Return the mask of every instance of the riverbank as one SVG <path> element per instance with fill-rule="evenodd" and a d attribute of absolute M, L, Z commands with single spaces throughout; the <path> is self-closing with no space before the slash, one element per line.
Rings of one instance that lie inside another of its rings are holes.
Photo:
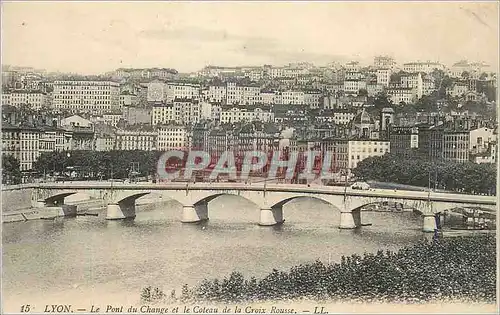
<path fill-rule="evenodd" d="M 371 302 L 392 303 L 396 302 L 417 303 L 448 300 L 468 302 L 495 303 L 496 299 L 496 239 L 494 235 L 480 235 L 472 237 L 462 237 L 444 238 L 431 241 L 422 241 L 412 246 L 405 247 L 396 252 L 385 252 L 379 251 L 375 254 L 343 256 L 340 263 L 326 265 L 319 261 L 292 267 L 288 272 L 275 269 L 262 279 L 251 278 L 246 280 L 240 272 L 234 272 L 223 279 L 203 280 L 198 286 L 191 288 L 185 285 L 180 294 L 170 293 L 165 294 L 160 289 L 146 288 L 141 293 L 142 301 L 151 302 L 164 299 L 167 295 L 171 299 L 178 299 L 182 302 L 204 301 L 213 302 L 253 302 L 273 300 L 295 300 L 304 298 L 321 301 L 329 300 L 338 301 Z"/>
<path fill-rule="evenodd" d="M 91 210 L 104 207 L 104 200 L 86 200 L 60 206 L 46 207 L 34 207 L 10 211 L 6 211 L 2 212 L 2 223 L 10 223 L 44 219 L 53 219 L 57 217 L 74 216 L 84 213 Z"/>
<path fill-rule="evenodd" d="M 21 222 L 25 221 L 45 219 L 51 219 L 64 216 L 64 212 L 61 207 L 44 207 L 34 208 L 28 208 L 10 211 L 4 211 L 2 214 L 2 222 L 5 223 Z M 71 208 L 76 206 L 76 215 L 84 215 L 86 214 L 93 215 L 106 210 L 106 204 L 104 200 L 89 199 L 91 200 L 82 200 L 69 203 L 64 206 Z M 171 200 L 166 200 L 159 197 L 156 196 L 137 200 L 136 205 L 138 207 L 147 207 L 151 205 L 159 205 L 171 202 Z M 70 217 L 75 215 L 74 212 Z"/>

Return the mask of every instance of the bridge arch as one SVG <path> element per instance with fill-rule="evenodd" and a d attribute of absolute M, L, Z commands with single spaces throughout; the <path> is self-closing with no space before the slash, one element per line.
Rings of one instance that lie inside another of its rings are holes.
<path fill-rule="evenodd" d="M 374 212 L 396 214 L 409 213 L 413 213 L 417 215 L 421 216 L 426 212 L 422 207 L 423 205 L 411 203 L 399 200 L 379 200 L 373 201 L 373 200 L 362 205 L 358 206 L 351 210 L 356 226 L 357 227 L 363 226 L 362 219 L 362 212 Z"/>
<path fill-rule="evenodd" d="M 323 202 L 331 206 L 337 210 L 341 211 L 341 207 L 340 207 L 333 202 L 327 198 L 320 197 L 316 196 L 308 196 L 299 195 L 295 196 L 292 196 L 284 199 L 271 205 L 271 208 L 280 208 L 284 206 L 286 204 L 294 200 L 305 199 L 310 199 Z"/>
<path fill-rule="evenodd" d="M 338 211 L 341 215 L 341 223 L 342 221 L 342 209 L 336 204 L 335 199 L 329 199 L 327 195 L 323 196 L 298 194 L 287 197 L 278 198 L 279 202 L 275 200 L 268 209 L 261 209 L 261 216 L 260 225 L 272 225 L 281 223 L 285 221 L 283 213 L 283 206 L 294 200 L 303 200 L 307 199 L 311 200 L 320 201 L 326 204 L 331 208 L 333 208 Z"/>
<path fill-rule="evenodd" d="M 209 219 L 209 208 L 208 203 L 220 197 L 225 196 L 234 196 L 245 200 L 254 205 L 258 208 L 260 207 L 258 200 L 253 200 L 251 197 L 241 194 L 229 192 L 222 192 L 218 193 L 214 193 L 189 201 L 193 204 L 183 204 L 182 217 L 182 222 L 187 223 L 195 222 L 204 221 Z"/>
<path fill-rule="evenodd" d="M 442 211 L 436 214 L 436 224 L 439 228 L 444 226 L 451 227 L 459 227 L 464 228 L 468 227 L 477 228 L 496 228 L 496 224 L 497 214 L 496 210 L 481 206 L 456 206 Z"/>
<path fill-rule="evenodd" d="M 222 196 L 236 196 L 236 197 L 244 199 L 257 206 L 259 206 L 260 205 L 256 202 L 247 197 L 240 194 L 233 193 L 227 192 L 221 192 L 223 193 L 218 193 L 207 196 L 202 198 L 195 202 L 192 203 L 195 205 L 199 205 L 207 203 L 218 198 Z"/>
<path fill-rule="evenodd" d="M 371 201 L 352 209 L 352 212 L 387 212 L 396 213 L 411 212 L 416 213 L 422 215 L 425 211 L 421 205 L 417 205 L 410 203 L 398 200 L 379 200 L 375 201 Z M 411 211 L 406 210 L 411 208 Z"/>
<path fill-rule="evenodd" d="M 135 205 L 135 201 L 139 198 L 149 194 L 149 192 L 139 192 L 141 193 L 136 193 L 126 196 L 122 196 L 118 197 L 115 203 L 121 204 L 122 203 L 124 204 L 133 202 Z"/>
<path fill-rule="evenodd" d="M 45 206 L 53 206 L 60 205 L 64 204 L 64 199 L 69 196 L 78 193 L 76 192 L 61 192 L 63 193 L 59 193 L 46 198 L 43 201 Z"/>

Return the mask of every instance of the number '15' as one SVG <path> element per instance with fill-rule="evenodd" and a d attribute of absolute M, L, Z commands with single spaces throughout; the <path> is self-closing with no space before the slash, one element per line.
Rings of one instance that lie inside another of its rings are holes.
<path fill-rule="evenodd" d="M 30 310 L 30 306 L 29 304 L 27 305 L 22 305 L 21 308 L 21 312 L 29 312 Z"/>

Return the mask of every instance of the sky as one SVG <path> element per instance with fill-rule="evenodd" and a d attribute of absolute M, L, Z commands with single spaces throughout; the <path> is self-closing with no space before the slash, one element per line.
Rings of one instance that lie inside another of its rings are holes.
<path fill-rule="evenodd" d="M 433 60 L 449 65 L 463 59 L 486 62 L 498 69 L 499 18 L 497 2 L 325 2 L 213 2 L 2 2 L 2 64 L 37 67 L 51 71 L 74 72 L 85 74 L 99 74 L 122 67 L 159 67 L 174 68 L 181 72 L 197 71 L 207 65 L 242 66 L 270 64 L 279 65 L 302 61 L 323 65 L 333 61 L 344 62 L 355 60 L 365 64 L 371 63 L 375 55 L 390 55 L 400 62 Z"/>

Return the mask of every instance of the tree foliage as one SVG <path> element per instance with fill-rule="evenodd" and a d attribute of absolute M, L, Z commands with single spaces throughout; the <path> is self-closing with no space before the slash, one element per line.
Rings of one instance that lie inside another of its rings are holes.
<path fill-rule="evenodd" d="M 368 91 L 365 89 L 359 89 L 358 94 L 360 96 L 368 96 Z"/>
<path fill-rule="evenodd" d="M 386 93 L 380 93 L 378 94 L 377 94 L 374 100 L 374 106 L 378 113 L 379 112 L 384 108 L 389 107 L 394 107 L 394 105 L 391 100 Z"/>
<path fill-rule="evenodd" d="M 17 184 L 21 183 L 21 178 L 22 178 L 20 169 L 20 165 L 19 160 L 12 155 L 2 154 L 2 184 Z"/>
<path fill-rule="evenodd" d="M 162 152 L 150 151 L 130 150 L 132 151 L 67 151 L 42 153 L 38 159 L 33 165 L 33 169 L 40 174 L 48 174 L 53 172 L 60 173 L 67 171 L 69 166 L 80 170 L 81 175 L 86 177 L 98 179 L 121 178 L 127 178 L 133 168 L 142 176 L 152 175 L 156 172 L 157 162 Z M 132 163 L 138 166 L 133 167 Z"/>
<path fill-rule="evenodd" d="M 363 256 L 355 255 L 348 257 L 343 256 L 340 262 L 327 265 L 318 260 L 310 264 L 303 264 L 293 267 L 287 272 L 275 269 L 262 279 L 251 278 L 246 281 L 241 273 L 235 272 L 223 280 L 205 280 L 198 286 L 189 291 L 186 285 L 183 289 L 186 295 L 183 300 L 213 301 L 222 302 L 277 300 L 288 300 L 304 298 L 317 299 L 340 299 L 345 301 L 422 302 L 443 299 L 460 299 L 466 301 L 492 302 L 496 300 L 496 240 L 494 236 L 480 236 L 476 237 L 461 237 L 421 242 L 394 252 L 365 253 Z"/>
<path fill-rule="evenodd" d="M 431 162 L 423 156 L 413 152 L 403 155 L 387 154 L 377 157 L 370 157 L 358 163 L 353 172 L 357 177 L 362 179 L 418 186 L 435 188 L 467 193 L 480 194 L 493 194 L 496 190 L 496 173 L 495 166 L 491 164 L 477 164 L 470 162 L 461 163 L 441 160 Z"/>

